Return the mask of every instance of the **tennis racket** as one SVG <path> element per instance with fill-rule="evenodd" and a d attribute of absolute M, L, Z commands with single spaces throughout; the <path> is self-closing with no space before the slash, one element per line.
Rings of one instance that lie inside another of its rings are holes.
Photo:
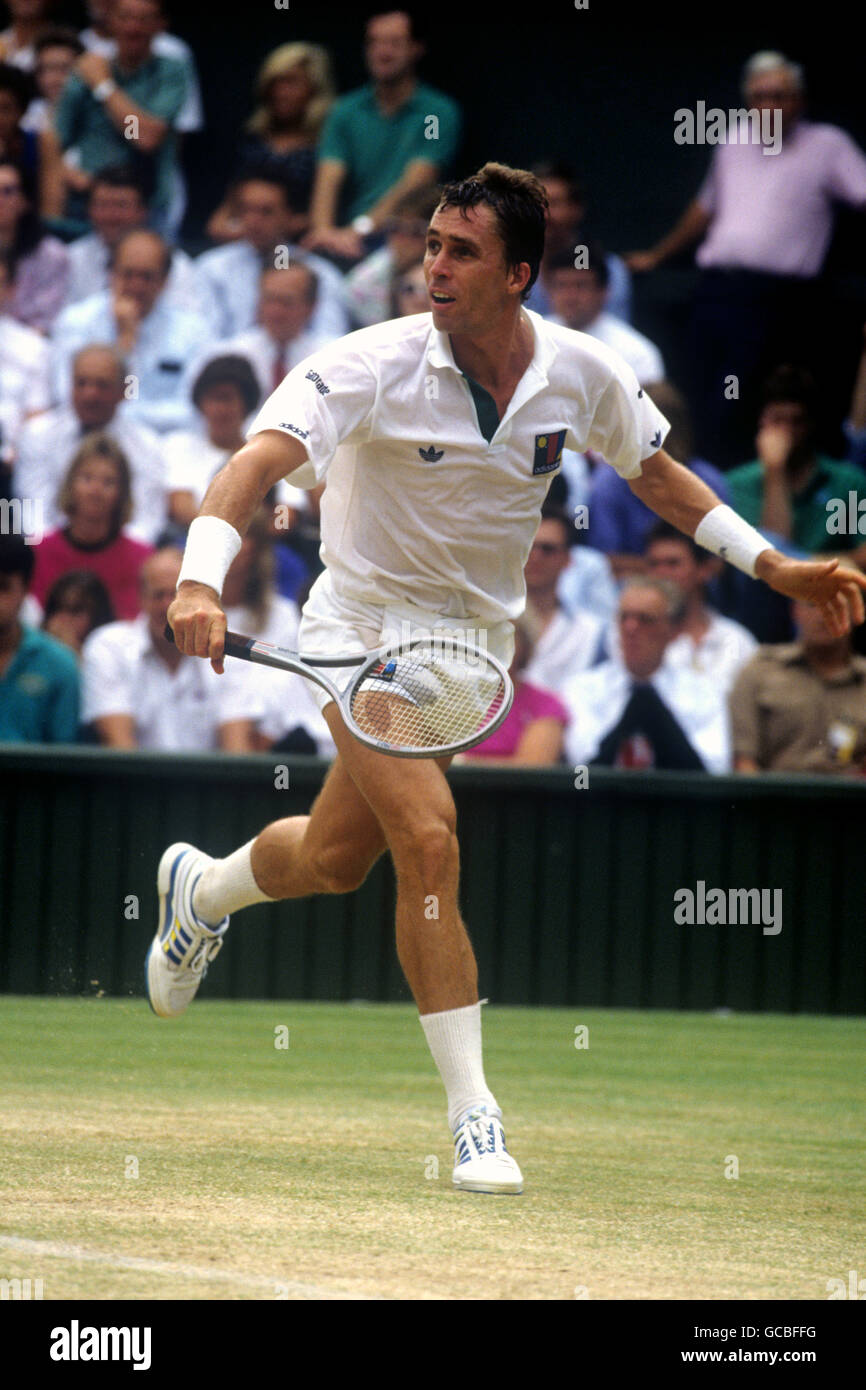
<path fill-rule="evenodd" d="M 227 631 L 224 650 L 227 656 L 297 674 L 316 683 L 334 699 L 350 732 L 365 745 L 392 756 L 416 758 L 440 757 L 463 751 L 485 740 L 505 720 L 514 698 L 513 684 L 505 667 L 485 650 L 455 635 L 427 637 L 358 654 L 338 656 L 307 655 Z M 319 668 L 344 668 L 359 668 L 342 692 Z M 174 641 L 171 626 L 166 626 L 166 639 Z"/>

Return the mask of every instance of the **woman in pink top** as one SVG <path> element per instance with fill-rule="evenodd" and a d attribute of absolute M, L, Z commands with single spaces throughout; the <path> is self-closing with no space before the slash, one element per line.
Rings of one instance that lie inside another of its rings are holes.
<path fill-rule="evenodd" d="M 70 463 L 58 497 L 58 507 L 68 519 L 67 527 L 48 533 L 36 548 L 32 593 L 43 607 L 53 584 L 62 575 L 73 570 L 87 570 L 97 575 L 105 586 L 118 619 L 133 619 L 140 610 L 138 575 L 144 561 L 153 551 L 153 547 L 128 536 L 123 529 L 131 514 L 130 470 L 124 453 L 110 436 L 96 433 L 86 437 Z"/>
<path fill-rule="evenodd" d="M 558 697 L 545 688 L 524 681 L 521 674 L 530 661 L 534 644 L 533 622 L 527 613 L 515 623 L 515 651 L 510 671 L 515 688 L 514 701 L 507 717 L 496 731 L 482 743 L 469 750 L 457 760 L 480 759 L 492 762 L 537 766 L 557 764 L 563 757 L 564 731 L 570 721 L 570 715 Z"/>

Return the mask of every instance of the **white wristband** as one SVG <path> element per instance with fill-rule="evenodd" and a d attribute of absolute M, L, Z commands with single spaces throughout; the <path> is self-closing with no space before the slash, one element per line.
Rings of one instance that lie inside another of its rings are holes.
<path fill-rule="evenodd" d="M 194 519 L 189 528 L 183 562 L 177 585 L 186 580 L 207 584 L 220 596 L 228 569 L 241 548 L 242 538 L 232 525 L 220 518 L 212 516 L 202 516 Z"/>
<path fill-rule="evenodd" d="M 755 578 L 755 562 L 762 552 L 773 547 L 761 534 L 727 505 L 719 504 L 704 516 L 694 535 L 695 542 L 751 576 Z"/>

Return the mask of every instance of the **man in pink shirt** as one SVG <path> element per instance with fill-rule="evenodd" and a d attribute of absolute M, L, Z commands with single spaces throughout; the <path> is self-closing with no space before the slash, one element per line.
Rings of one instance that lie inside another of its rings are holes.
<path fill-rule="evenodd" d="M 715 463 L 732 464 L 742 450 L 742 435 L 753 415 L 752 389 L 764 374 L 783 360 L 798 362 L 832 378 L 822 326 L 826 306 L 819 278 L 833 232 L 836 203 L 866 210 L 866 156 L 841 128 L 803 119 L 804 93 L 802 69 L 778 52 L 754 54 L 744 70 L 743 91 L 748 110 L 761 113 L 760 120 L 709 124 L 709 118 L 729 113 L 700 110 L 684 138 L 683 111 L 677 141 L 716 144 L 710 168 L 701 188 L 676 225 L 650 249 L 626 257 L 632 271 L 653 270 L 699 242 L 696 259 L 703 275 L 694 301 L 692 361 L 696 370 L 692 388 L 702 447 Z"/>

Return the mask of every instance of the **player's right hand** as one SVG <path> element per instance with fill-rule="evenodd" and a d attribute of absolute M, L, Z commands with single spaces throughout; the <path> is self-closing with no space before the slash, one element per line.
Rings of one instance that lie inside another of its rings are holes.
<path fill-rule="evenodd" d="M 181 584 L 174 599 L 168 609 L 167 620 L 173 631 L 175 644 L 180 653 L 209 659 L 215 672 L 222 674 L 224 670 L 224 645 L 227 621 L 215 590 L 207 585 L 186 579 Z"/>

